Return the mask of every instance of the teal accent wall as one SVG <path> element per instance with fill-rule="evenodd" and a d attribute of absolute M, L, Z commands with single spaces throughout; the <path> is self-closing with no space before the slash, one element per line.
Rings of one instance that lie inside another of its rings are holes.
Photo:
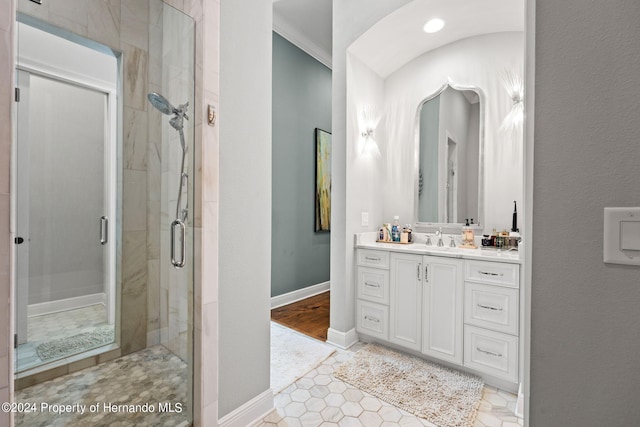
<path fill-rule="evenodd" d="M 330 276 L 330 232 L 314 232 L 315 194 L 315 150 L 314 129 L 319 128 L 331 133 L 332 94 L 332 77 L 331 70 L 277 34 L 273 32 L 272 153 L 272 246 L 271 297 L 276 296 L 328 281 Z"/>

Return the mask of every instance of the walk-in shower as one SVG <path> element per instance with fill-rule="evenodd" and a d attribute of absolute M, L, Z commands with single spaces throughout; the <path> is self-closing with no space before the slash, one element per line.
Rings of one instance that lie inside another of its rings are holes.
<path fill-rule="evenodd" d="M 70 373 L 83 384 L 82 393 L 75 395 L 72 387 L 45 397 L 48 404 L 116 402 L 126 394 L 127 402 L 178 407 L 175 413 L 136 416 L 135 425 L 189 425 L 192 420 L 193 358 L 194 204 L 194 120 L 190 120 L 195 99 L 195 22 L 191 17 L 159 0 L 142 0 L 134 2 L 81 2 L 77 0 L 55 1 L 56 14 L 27 1 L 18 0 L 18 22 L 29 29 L 17 33 L 18 63 L 16 73 L 22 102 L 16 103 L 16 148 L 11 170 L 19 187 L 11 190 L 24 205 L 12 201 L 14 228 L 23 241 L 16 245 L 14 292 L 21 300 L 13 305 L 16 321 L 39 340 L 47 341 L 64 332 L 68 341 L 52 343 L 51 359 L 32 358 L 37 349 L 18 343 L 14 381 L 16 402 L 45 398 L 34 388 L 57 389 L 44 382 Z M 93 320 L 78 316 L 64 304 L 75 301 L 96 311 L 111 330 L 97 330 L 100 340 L 81 335 Z M 47 425 L 54 420 L 44 414 L 19 414 L 16 426 Z M 94 55 L 110 57 L 115 80 L 109 80 Z M 66 292 L 72 282 L 77 289 L 86 287 L 92 294 L 106 294 L 99 300 Z M 91 420 L 73 418 L 78 414 L 65 414 L 59 425 L 94 425 Z M 126 414 L 108 413 L 98 423 L 129 422 Z M 155 387 L 165 401 L 145 391 Z M 48 75 L 47 68 L 65 73 L 61 76 Z M 44 316 L 42 308 L 53 307 L 51 316 Z M 51 39 L 56 39 L 64 48 L 50 46 Z M 172 104 L 167 100 L 179 100 L 181 104 Z M 33 53 L 25 50 L 31 42 Z M 113 360 L 126 355 L 128 359 Z"/>

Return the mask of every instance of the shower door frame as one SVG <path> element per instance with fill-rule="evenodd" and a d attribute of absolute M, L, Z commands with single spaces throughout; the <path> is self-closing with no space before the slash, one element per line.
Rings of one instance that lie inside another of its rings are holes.
<path fill-rule="evenodd" d="M 16 66 L 17 88 L 24 87 L 24 79 L 34 75 L 101 93 L 106 96 L 105 120 L 104 185 L 105 191 L 104 198 L 109 224 L 107 231 L 106 267 L 104 272 L 107 318 L 109 324 L 116 324 L 116 232 L 119 221 L 117 217 L 117 171 L 118 97 L 117 82 L 113 85 L 97 79 L 93 79 L 86 75 L 56 68 L 20 56 L 18 48 L 18 62 Z M 13 229 L 18 232 L 18 202 L 28 196 L 28 186 L 22 185 L 23 180 L 18 180 L 18 176 L 24 173 L 17 155 L 19 149 L 24 151 L 23 147 L 18 148 L 18 139 L 23 144 L 24 140 L 29 141 L 28 129 L 21 125 L 20 111 L 25 105 L 18 105 L 15 121 L 18 131 L 14 139 L 14 157 L 12 167 L 12 177 L 13 187 L 12 194 L 16 195 L 12 216 L 14 220 Z M 24 272 L 25 264 L 20 262 L 16 253 L 15 261 L 16 281 L 16 342 L 24 342 L 21 337 L 27 335 L 28 313 L 28 283 L 25 289 L 19 278 L 29 276 Z M 20 102 L 28 102 L 28 91 L 23 98 Z M 25 227 L 21 224 L 21 233 Z M 28 222 L 26 228 L 28 237 Z M 16 196 L 20 191 L 20 197 Z"/>

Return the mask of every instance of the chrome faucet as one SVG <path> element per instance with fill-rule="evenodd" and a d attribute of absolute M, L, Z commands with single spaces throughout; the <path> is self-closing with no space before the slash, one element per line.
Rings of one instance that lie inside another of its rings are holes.
<path fill-rule="evenodd" d="M 430 246 L 432 245 L 431 236 L 429 235 L 427 235 L 427 237 L 425 245 Z"/>
<path fill-rule="evenodd" d="M 451 239 L 450 241 L 450 245 L 448 246 L 453 247 L 455 248 L 456 247 L 455 240 L 453 236 L 451 236 L 450 239 Z"/>
<path fill-rule="evenodd" d="M 439 247 L 443 247 L 444 245 L 442 238 L 442 228 L 440 227 L 438 231 L 437 230 L 436 235 L 438 238 L 437 246 Z"/>

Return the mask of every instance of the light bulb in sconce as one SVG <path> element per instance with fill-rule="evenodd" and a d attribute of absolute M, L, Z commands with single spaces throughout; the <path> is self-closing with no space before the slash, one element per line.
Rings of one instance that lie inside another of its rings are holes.
<path fill-rule="evenodd" d="M 361 154 L 375 154 L 380 155 L 380 151 L 374 136 L 375 136 L 375 129 L 380 119 L 376 113 L 376 108 L 373 106 L 364 106 L 361 111 L 361 119 L 360 123 L 362 131 L 361 134 L 362 139 L 361 142 Z"/>
<path fill-rule="evenodd" d="M 506 117 L 504 118 L 499 130 L 508 134 L 512 134 L 522 129 L 524 118 L 524 89 L 523 80 L 519 72 L 513 69 L 506 69 L 502 74 L 502 82 L 512 102 L 512 106 Z"/>
<path fill-rule="evenodd" d="M 370 128 L 369 128 L 362 132 L 361 136 L 366 139 L 367 138 L 373 138 L 374 130 Z"/>

